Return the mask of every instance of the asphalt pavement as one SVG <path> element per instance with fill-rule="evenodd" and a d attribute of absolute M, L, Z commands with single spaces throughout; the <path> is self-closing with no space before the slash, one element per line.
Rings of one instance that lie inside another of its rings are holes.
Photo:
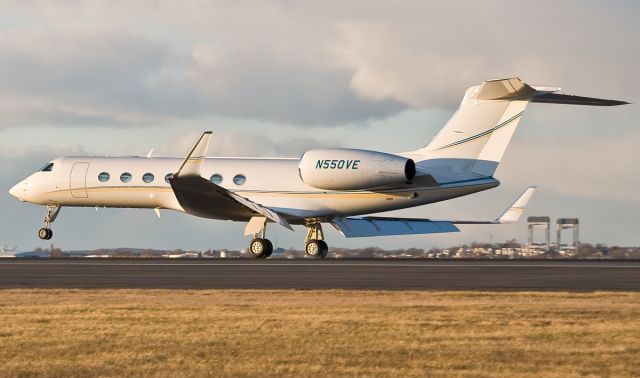
<path fill-rule="evenodd" d="M 276 259 L 90 259 L 0 259 L 0 288 L 135 288 L 178 289 L 280 289 L 427 290 L 521 291 L 525 290 L 558 291 L 640 291 L 640 261 L 581 260 L 577 261 L 519 260 L 438 260 L 410 259 L 327 259 L 323 260 L 301 259 L 296 260 Z"/>

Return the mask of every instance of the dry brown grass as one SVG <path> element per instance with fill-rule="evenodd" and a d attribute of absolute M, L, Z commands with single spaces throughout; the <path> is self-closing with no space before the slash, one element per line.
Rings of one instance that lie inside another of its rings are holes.
<path fill-rule="evenodd" d="M 514 293 L 305 291 L 184 291 L 162 290 L 2 290 L 0 294 L 0 376 L 223 376 L 515 376 L 640 376 L 640 293 Z"/>

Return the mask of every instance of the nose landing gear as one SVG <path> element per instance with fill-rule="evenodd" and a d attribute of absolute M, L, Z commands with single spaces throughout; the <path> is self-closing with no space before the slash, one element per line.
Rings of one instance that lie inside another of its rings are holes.
<path fill-rule="evenodd" d="M 39 229 L 38 233 L 38 237 L 43 240 L 50 240 L 53 236 L 53 232 L 50 227 L 51 223 L 55 220 L 61 210 L 61 206 L 55 205 L 47 205 L 47 213 L 44 218 L 43 223 L 44 221 L 44 227 Z"/>
<path fill-rule="evenodd" d="M 49 240 L 51 239 L 53 235 L 53 231 L 49 228 L 40 228 L 38 232 L 38 234 L 39 238 L 45 240 Z"/>

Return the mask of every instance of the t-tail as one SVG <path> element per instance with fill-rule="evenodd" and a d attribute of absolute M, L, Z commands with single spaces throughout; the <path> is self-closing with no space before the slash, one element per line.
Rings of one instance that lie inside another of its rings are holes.
<path fill-rule="evenodd" d="M 562 94 L 556 93 L 561 88 L 531 86 L 523 82 L 518 77 L 508 79 L 488 80 L 478 86 L 473 86 L 466 91 L 460 107 L 428 145 L 421 149 L 403 154 L 414 159 L 419 170 L 430 173 L 439 181 L 438 176 L 447 176 L 447 179 L 458 178 L 492 177 L 506 149 L 527 105 L 531 102 L 578 105 L 607 106 L 627 104 L 627 102 Z"/>

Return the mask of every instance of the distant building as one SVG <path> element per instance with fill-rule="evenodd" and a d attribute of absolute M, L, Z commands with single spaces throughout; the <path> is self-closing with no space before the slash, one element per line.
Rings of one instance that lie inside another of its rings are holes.
<path fill-rule="evenodd" d="M 49 258 L 49 251 L 31 251 L 29 252 L 24 252 L 16 253 L 15 256 L 17 258 Z"/>

